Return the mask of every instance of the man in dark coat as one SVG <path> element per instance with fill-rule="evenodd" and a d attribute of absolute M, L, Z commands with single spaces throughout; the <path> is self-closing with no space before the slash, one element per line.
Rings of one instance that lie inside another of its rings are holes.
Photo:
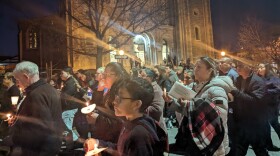
<path fill-rule="evenodd" d="M 14 133 L 12 138 L 15 146 L 20 147 L 22 152 L 16 155 L 29 156 L 55 156 L 59 151 L 61 144 L 61 140 L 60 136 L 62 132 L 61 131 L 62 120 L 61 113 L 61 102 L 60 97 L 58 92 L 55 88 L 48 84 L 44 81 L 39 79 L 38 66 L 31 62 L 25 61 L 16 65 L 16 67 L 13 72 L 19 86 L 25 90 L 26 96 L 23 100 L 19 107 L 17 114 L 12 123 L 10 122 L 13 129 Z"/>
<path fill-rule="evenodd" d="M 264 101 L 263 103 L 263 99 L 265 92 L 265 84 L 263 80 L 258 76 L 254 74 L 250 66 L 243 63 L 238 62 L 237 69 L 238 74 L 241 75 L 237 79 L 235 83 L 237 90 L 230 91 L 234 98 L 233 110 L 233 114 L 235 125 L 235 130 L 236 134 L 230 137 L 237 139 L 233 141 L 234 147 L 231 149 L 236 153 L 232 155 L 241 156 L 245 156 L 247 152 L 249 145 L 251 145 L 256 155 L 268 156 L 268 153 L 266 149 L 265 138 L 264 133 L 265 135 L 265 127 L 268 123 L 266 119 L 266 112 L 263 110 L 266 110 L 266 105 Z"/>

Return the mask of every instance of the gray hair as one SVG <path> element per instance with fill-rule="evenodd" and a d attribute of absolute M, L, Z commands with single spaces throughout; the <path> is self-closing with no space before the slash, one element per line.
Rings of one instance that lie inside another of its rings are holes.
<path fill-rule="evenodd" d="M 28 61 L 25 61 L 18 63 L 13 71 L 14 75 L 16 73 L 24 73 L 30 76 L 39 75 L 39 71 L 38 67 L 35 63 Z"/>
<path fill-rule="evenodd" d="M 97 73 L 98 71 L 102 74 L 103 74 L 105 70 L 105 67 L 100 67 L 97 69 Z"/>

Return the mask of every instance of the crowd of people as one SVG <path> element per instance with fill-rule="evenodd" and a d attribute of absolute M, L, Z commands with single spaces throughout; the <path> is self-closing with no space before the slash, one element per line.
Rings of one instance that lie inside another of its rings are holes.
<path fill-rule="evenodd" d="M 81 69 L 74 72 L 71 67 L 66 67 L 57 73 L 48 78 L 41 75 L 36 64 L 26 61 L 17 64 L 13 72 L 5 72 L 3 84 L 6 88 L 0 108 L 1 116 L 1 138 L 6 138 L 12 156 L 62 155 L 62 152 L 84 147 L 84 150 L 81 155 L 98 148 L 106 148 L 101 155 L 139 156 L 146 155 L 163 155 L 168 152 L 192 156 L 210 155 L 219 156 L 245 156 L 250 144 L 256 155 L 264 156 L 269 155 L 267 151 L 280 151 L 278 147 L 271 142 L 271 127 L 273 127 L 280 139 L 280 125 L 278 120 L 280 99 L 280 81 L 276 64 L 260 63 L 256 68 L 246 63 L 226 57 L 216 60 L 209 57 L 201 57 L 192 65 L 182 64 L 176 67 L 170 64 L 165 66 L 159 65 L 152 67 L 132 68 L 130 72 L 126 71 L 120 63 L 112 62 L 94 71 Z M 175 83 L 180 83 L 188 89 L 195 92 L 195 96 L 188 99 L 182 97 L 176 98 L 168 94 Z M 179 127 L 175 143 L 168 145 L 167 130 L 175 126 Z M 81 109 L 91 104 L 96 104 L 95 110 L 89 113 L 82 113 Z M 19 97 L 17 104 L 12 104 L 10 99 L 14 96 Z M 68 155 L 74 154 L 69 152 Z"/>

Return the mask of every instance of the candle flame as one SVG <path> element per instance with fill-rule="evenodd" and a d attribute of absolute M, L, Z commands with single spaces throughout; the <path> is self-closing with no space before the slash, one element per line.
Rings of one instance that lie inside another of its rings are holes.
<path fill-rule="evenodd" d="M 90 105 L 88 104 L 90 103 L 86 102 L 86 106 Z"/>
<path fill-rule="evenodd" d="M 4 121 L 9 121 L 12 117 L 12 115 L 10 114 L 5 115 L 7 116 L 7 119 Z"/>
<path fill-rule="evenodd" d="M 94 144 L 94 150 L 98 149 L 98 145 L 96 144 Z"/>

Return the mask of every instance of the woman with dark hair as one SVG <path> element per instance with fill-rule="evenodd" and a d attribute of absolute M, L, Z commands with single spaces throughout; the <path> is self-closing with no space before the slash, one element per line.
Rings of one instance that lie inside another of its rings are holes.
<path fill-rule="evenodd" d="M 89 152 L 89 150 L 93 150 L 95 144 L 99 147 L 109 147 L 105 150 L 113 155 L 124 156 L 163 156 L 164 148 L 163 144 L 159 144 L 158 128 L 155 123 L 151 118 L 144 114 L 147 107 L 149 107 L 153 99 L 153 88 L 150 83 L 145 80 L 141 78 L 135 78 L 131 80 L 123 81 L 120 85 L 115 95 L 114 101 L 114 105 L 115 115 L 119 117 L 125 117 L 126 119 L 124 124 L 122 128 L 122 132 L 119 137 L 117 143 L 113 143 L 99 139 L 93 138 L 88 139 L 85 143 L 85 146 Z"/>
<path fill-rule="evenodd" d="M 154 97 L 152 102 L 150 106 L 147 108 L 146 113 L 151 117 L 157 121 L 158 121 L 162 129 L 163 129 L 167 132 L 166 124 L 165 124 L 163 116 L 163 113 L 165 102 L 163 98 L 163 92 L 159 85 L 157 84 L 156 79 L 157 75 L 156 74 L 152 69 L 146 68 L 141 70 L 141 76 L 144 80 L 145 78 L 153 87 L 154 93 Z"/>
<path fill-rule="evenodd" d="M 120 63 L 112 62 L 108 64 L 107 65 L 103 74 L 105 81 L 105 86 L 108 90 L 103 99 L 104 105 L 103 109 L 98 111 L 97 113 L 93 112 L 91 115 L 87 116 L 88 123 L 93 126 L 92 133 L 94 138 L 112 142 L 115 143 L 117 142 L 119 134 L 121 129 L 122 123 L 119 119 L 114 116 L 114 107 L 113 102 L 115 98 L 115 96 L 118 90 L 118 85 L 123 81 L 128 78 L 129 78 L 129 75 Z"/>
<path fill-rule="evenodd" d="M 155 66 L 154 70 L 157 76 L 156 79 L 157 83 L 164 92 L 163 94 L 166 94 L 164 93 L 169 92 L 172 86 L 171 82 L 167 76 L 166 73 L 165 67 L 157 65 L 158 66 Z M 168 103 L 166 101 L 164 107 L 163 115 L 165 118 L 166 125 L 168 129 L 173 128 L 173 123 L 176 123 L 176 116 L 174 111 L 170 111 L 168 107 Z"/>
<path fill-rule="evenodd" d="M 271 129 L 270 125 L 273 127 L 278 136 L 279 139 L 280 137 L 280 125 L 278 119 L 279 112 L 280 96 L 280 80 L 276 75 L 273 70 L 271 65 L 268 63 L 262 63 L 260 64 L 259 64 L 257 73 L 258 75 L 259 76 L 263 78 L 266 84 L 266 90 L 265 101 L 268 107 L 268 120 L 270 124 L 271 125 L 267 124 L 266 132 L 267 138 L 266 137 L 267 149 L 270 151 L 279 151 L 280 149 L 280 148 L 277 147 L 273 145 L 271 138 Z"/>
<path fill-rule="evenodd" d="M 232 80 L 229 77 L 223 76 L 216 77 L 217 72 L 216 71 L 216 65 L 213 59 L 206 57 L 202 57 L 197 60 L 194 68 L 195 82 L 190 85 L 196 93 L 195 98 L 209 99 L 212 103 L 213 102 L 220 113 L 219 115 L 223 122 L 223 126 L 225 131 L 223 139 L 221 144 L 217 144 L 213 138 L 214 143 L 209 144 L 205 147 L 202 142 L 195 142 L 194 138 L 190 136 L 190 131 L 187 127 L 189 121 L 187 113 L 190 108 L 190 102 L 194 101 L 194 99 L 190 99 L 186 100 L 179 99 L 180 103 L 173 99 L 172 106 L 176 111 L 184 113 L 184 116 L 177 134 L 176 139 L 176 147 L 180 147 L 186 155 L 193 155 L 191 156 L 201 155 L 201 151 L 208 149 L 212 145 L 218 146 L 213 152 L 212 150 L 214 156 L 227 155 L 230 150 L 229 146 L 228 131 L 227 122 L 228 102 L 228 98 L 227 94 L 234 88 Z"/>

